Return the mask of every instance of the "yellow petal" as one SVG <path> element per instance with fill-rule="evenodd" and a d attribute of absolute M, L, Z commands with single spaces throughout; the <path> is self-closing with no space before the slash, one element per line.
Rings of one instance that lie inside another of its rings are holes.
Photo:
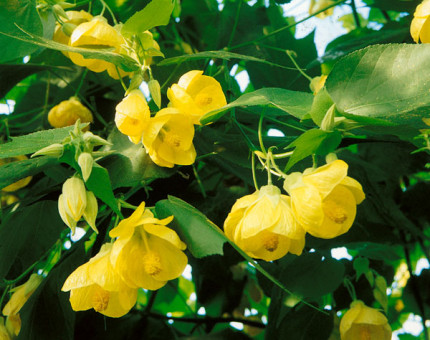
<path fill-rule="evenodd" d="M 252 257 L 262 259 L 266 261 L 271 261 L 276 260 L 282 257 L 288 253 L 290 247 L 291 241 L 290 239 L 284 236 L 276 234 L 264 230 L 253 237 L 242 240 L 242 242 L 237 245 L 246 252 Z"/>
<path fill-rule="evenodd" d="M 430 17 L 427 17 L 424 22 L 420 31 L 420 35 L 419 35 L 421 43 L 430 43 Z"/>
<path fill-rule="evenodd" d="M 192 70 L 182 75 L 178 81 L 178 85 L 183 88 L 186 89 L 187 89 L 190 84 L 190 83 L 203 74 L 203 71 L 199 70 Z"/>
<path fill-rule="evenodd" d="M 352 178 L 348 176 L 344 178 L 340 184 L 346 187 L 354 196 L 357 205 L 361 203 L 365 198 L 365 194 L 364 193 L 361 185 L 359 182 Z"/>
<path fill-rule="evenodd" d="M 98 255 L 90 260 L 88 266 L 88 271 L 89 277 L 92 282 L 97 284 L 106 290 L 113 291 L 118 291 L 120 288 L 120 283 L 121 279 L 118 273 L 114 271 L 110 261 L 110 257 L 112 248 L 112 244 L 106 244 L 102 246 L 102 247 Z"/>
<path fill-rule="evenodd" d="M 181 241 L 179 237 L 175 231 L 169 228 L 162 225 L 150 224 L 145 224 L 144 227 L 145 231 L 162 239 L 165 240 L 171 244 L 175 247 L 181 250 L 185 250 L 186 248 L 186 244 Z M 170 222 L 173 218 L 173 216 L 170 216 Z"/>
<path fill-rule="evenodd" d="M 302 186 L 295 189 L 291 191 L 291 196 L 293 213 L 298 222 L 302 225 L 306 232 L 312 229 L 317 229 L 322 223 L 324 219 L 324 213 L 322 209 L 322 200 L 318 190 L 312 186 Z"/>
<path fill-rule="evenodd" d="M 139 221 L 144 213 L 145 209 L 145 202 L 141 202 L 137 209 L 133 212 L 131 216 L 121 221 L 118 226 L 113 229 L 108 233 L 111 238 L 120 237 L 125 239 L 129 239 L 133 235 L 135 227 L 139 225 Z"/>

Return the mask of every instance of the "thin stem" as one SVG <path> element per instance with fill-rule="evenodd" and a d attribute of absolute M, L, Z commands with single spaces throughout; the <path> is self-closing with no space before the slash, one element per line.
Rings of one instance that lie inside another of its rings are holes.
<path fill-rule="evenodd" d="M 253 44 L 257 42 L 268 38 L 272 36 L 282 32 L 310 19 L 311 18 L 329 9 L 347 1 L 348 0 L 341 0 L 328 6 L 312 14 L 307 17 L 292 24 L 285 26 L 260 37 L 248 42 L 242 43 L 235 46 L 231 47 L 228 49 L 229 51 Z"/>
<path fill-rule="evenodd" d="M 240 11 L 242 3 L 242 1 L 239 1 L 238 4 L 235 19 L 231 34 L 230 35 L 229 42 L 228 40 L 227 48 L 230 46 L 233 40 L 236 30 L 238 24 Z"/>
<path fill-rule="evenodd" d="M 201 191 L 203 197 L 206 198 L 207 198 L 207 195 L 205 189 L 198 173 L 196 168 L 194 164 L 192 166 L 194 175 L 195 175 L 196 180 Z"/>
<path fill-rule="evenodd" d="M 3 303 L 6 296 L 8 292 L 10 287 L 8 286 L 10 285 L 6 286 L 0 299 L 0 310 L 2 309 Z"/>
<path fill-rule="evenodd" d="M 121 78 L 120 72 L 117 66 L 115 64 L 115 68 L 119 78 L 119 80 L 125 92 L 127 92 L 128 89 L 124 82 L 122 76 Z"/>
<path fill-rule="evenodd" d="M 258 184 L 256 176 L 255 161 L 255 154 L 256 153 L 252 152 L 251 160 L 252 164 L 252 175 L 255 189 L 258 190 L 259 190 Z"/>
<path fill-rule="evenodd" d="M 352 300 L 353 301 L 357 300 L 356 291 L 355 293 L 355 288 L 351 282 L 347 277 L 345 277 L 343 283 L 349 294 Z"/>
<path fill-rule="evenodd" d="M 177 70 L 181 67 L 182 63 L 183 62 L 179 62 L 175 67 L 172 72 L 171 72 L 169 76 L 163 84 L 161 85 L 160 90 L 164 89 L 170 81 L 174 75 L 175 75 Z"/>
<path fill-rule="evenodd" d="M 271 168 L 270 163 L 271 165 L 271 156 L 272 152 L 270 147 L 267 155 L 266 164 L 266 165 L 268 180 L 267 179 L 268 185 L 272 185 Z"/>
<path fill-rule="evenodd" d="M 285 51 L 285 52 L 292 62 L 296 68 L 300 73 L 301 74 L 307 79 L 311 82 L 312 80 L 312 78 L 304 72 L 304 71 L 298 64 L 292 54 L 292 51 L 286 50 Z"/>
<path fill-rule="evenodd" d="M 83 72 L 83 74 L 80 80 L 80 83 L 79 83 L 77 88 L 76 88 L 74 96 L 78 96 L 79 93 L 83 85 L 84 81 L 85 78 L 88 73 L 88 69 L 86 67 Z"/>
<path fill-rule="evenodd" d="M 355 0 L 351 0 L 351 4 L 350 4 L 352 11 L 355 23 L 357 28 L 361 28 L 361 24 L 359 14 L 358 14 L 355 2 Z"/>
<path fill-rule="evenodd" d="M 259 122 L 258 125 L 258 138 L 261 150 L 266 156 L 267 152 L 264 145 L 263 141 L 262 132 L 262 127 L 264 116 L 264 111 L 263 111 L 260 116 Z"/>
<path fill-rule="evenodd" d="M 158 290 L 154 290 L 156 291 L 152 291 L 149 299 L 145 309 L 144 312 L 144 313 L 148 315 L 152 313 L 150 312 L 155 302 L 156 296 L 157 298 Z"/>

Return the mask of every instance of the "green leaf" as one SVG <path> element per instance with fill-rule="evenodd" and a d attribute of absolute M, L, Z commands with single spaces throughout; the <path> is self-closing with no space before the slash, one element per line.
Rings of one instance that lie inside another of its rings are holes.
<path fill-rule="evenodd" d="M 0 33 L 7 33 L 7 35 L 0 34 L 0 46 L 4 46 L 0 51 L 0 62 L 4 62 L 16 59 L 21 58 L 32 53 L 38 49 L 38 47 L 30 43 L 19 41 L 11 38 L 10 35 L 18 35 L 22 32 L 18 29 L 17 25 L 24 28 L 26 30 L 37 35 L 43 35 L 43 30 L 42 23 L 35 6 L 35 1 L 23 0 L 10 0 L 1 2 L 0 21 L 2 24 L 0 28 Z"/>
<path fill-rule="evenodd" d="M 131 187 L 139 184 L 145 181 L 150 181 L 159 178 L 167 178 L 174 174 L 174 170 L 157 166 L 150 158 L 146 151 L 141 144 L 138 145 L 131 143 L 129 139 L 115 128 L 112 131 L 108 139 L 113 145 L 105 147 L 102 151 L 112 151 L 116 152 L 98 163 L 103 166 L 108 170 L 112 183 L 112 188 L 115 189 L 119 187 Z"/>
<path fill-rule="evenodd" d="M 57 158 L 47 157 L 40 157 L 38 158 L 30 159 L 8 163 L 0 167 L 0 189 L 1 189 L 26 177 L 34 175 L 43 171 L 57 162 Z"/>
<path fill-rule="evenodd" d="M 43 148 L 55 143 L 61 143 L 65 138 L 69 136 L 69 132 L 73 130 L 73 126 L 61 128 L 52 129 L 35 132 L 24 136 L 16 137 L 12 137 L 12 141 L 4 144 L 0 144 L 0 159 L 3 158 L 16 156 L 28 154 L 33 153 Z"/>
<path fill-rule="evenodd" d="M 219 51 L 207 51 L 190 54 L 186 54 L 170 58 L 163 60 L 156 65 L 161 66 L 174 65 L 182 63 L 191 60 L 208 59 L 206 58 L 227 60 L 236 59 L 248 61 L 252 61 L 261 63 L 289 70 L 293 70 L 294 68 L 289 67 L 278 64 L 259 58 L 251 56 L 221 50 Z"/>
<path fill-rule="evenodd" d="M 369 271 L 369 260 L 366 258 L 361 256 L 356 258 L 355 258 L 353 262 L 353 267 L 356 273 L 356 281 L 358 281 L 358 280 L 361 276 Z"/>
<path fill-rule="evenodd" d="M 326 85 L 327 90 L 339 110 L 349 117 L 357 120 L 364 118 L 366 122 L 371 123 L 368 119 L 376 119 L 390 125 L 396 124 L 411 125 L 417 127 L 426 127 L 421 118 L 428 117 L 428 108 L 430 104 L 430 94 L 428 80 L 430 76 L 430 47 L 426 44 L 415 45 L 399 44 L 387 44 L 368 47 L 350 54 L 336 63 L 327 80 Z"/>
<path fill-rule="evenodd" d="M 55 201 L 41 201 L 29 206 L 19 207 L 16 211 L 5 218 L 0 226 L 0 259 L 0 278 L 6 277 L 12 267 L 13 271 L 11 279 L 19 275 L 43 255 L 48 249 L 52 247 L 65 227 L 58 212 L 58 203 Z"/>
<path fill-rule="evenodd" d="M 371 259 L 383 261 L 393 261 L 391 262 L 397 261 L 402 258 L 402 251 L 401 247 L 396 247 L 390 244 L 383 244 L 372 242 L 356 242 L 354 243 L 349 243 L 345 245 L 348 249 L 357 250 L 361 256 L 364 256 Z"/>
<path fill-rule="evenodd" d="M 296 140 L 286 147 L 287 149 L 289 148 L 296 147 L 293 153 L 289 159 L 285 169 L 288 170 L 295 164 L 301 160 L 309 156 L 314 154 L 321 155 L 326 155 L 331 152 L 335 150 L 339 145 L 341 141 L 341 134 L 339 131 L 327 132 L 317 129 L 311 129 L 299 136 Z"/>
<path fill-rule="evenodd" d="M 122 28 L 122 33 L 133 34 L 139 34 L 154 27 L 168 25 L 174 6 L 173 2 L 170 0 L 152 0 L 144 9 L 136 13 L 129 19 L 125 23 Z"/>
<path fill-rule="evenodd" d="M 187 244 L 189 250 L 194 257 L 199 258 L 216 254 L 223 255 L 223 244 L 228 241 L 226 237 L 220 229 L 215 225 L 203 214 L 198 210 L 192 206 L 178 198 L 169 195 L 168 199 L 157 202 L 155 206 L 158 218 L 162 218 L 173 215 L 176 217 L 170 225 L 178 234 L 182 240 Z"/>
<path fill-rule="evenodd" d="M 136 61 L 128 56 L 112 52 L 113 48 L 104 48 L 94 49 L 73 47 L 53 41 L 26 31 L 21 28 L 21 30 L 25 35 L 21 33 L 20 35 L 3 32 L 0 31 L 0 36 L 2 35 L 39 46 L 61 51 L 73 52 L 80 53 L 84 58 L 91 59 L 98 59 L 113 63 L 125 71 L 129 72 L 137 70 L 139 67 Z"/>
<path fill-rule="evenodd" d="M 280 281 L 284 284 L 286 288 L 293 292 L 297 295 L 304 298 L 317 298 L 332 292 L 342 283 L 345 270 L 344 266 L 341 262 L 331 258 L 325 258 L 317 253 L 307 253 L 295 258 L 282 266 Z"/>
<path fill-rule="evenodd" d="M 110 179 L 109 174 L 107 170 L 96 163 L 94 163 L 90 176 L 86 182 L 86 186 L 88 190 L 93 192 L 95 196 L 102 200 L 105 203 L 117 214 L 121 217 L 123 217 L 118 207 L 118 204 L 114 195 L 112 188 Z"/>
<path fill-rule="evenodd" d="M 204 115 L 200 120 L 203 125 L 215 121 L 223 116 L 229 109 L 240 106 L 254 106 L 271 105 L 297 118 L 301 119 L 309 112 L 312 105 L 313 95 L 309 93 L 294 91 L 278 88 L 263 88 L 250 93 L 247 93 L 241 96 L 236 100 L 221 108 L 210 112 Z"/>

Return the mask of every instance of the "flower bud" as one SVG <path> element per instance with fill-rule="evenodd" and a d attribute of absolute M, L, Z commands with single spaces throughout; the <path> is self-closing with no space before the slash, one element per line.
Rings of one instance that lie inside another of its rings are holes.
<path fill-rule="evenodd" d="M 84 212 L 86 205 L 86 191 L 84 183 L 82 180 L 76 177 L 72 177 L 67 180 L 63 185 L 62 189 L 63 197 L 63 205 L 66 213 L 70 216 L 77 222 L 82 216 Z"/>
<path fill-rule="evenodd" d="M 96 219 L 98 211 L 98 205 L 97 200 L 95 196 L 92 191 L 87 191 L 86 194 L 86 200 L 87 202 L 85 210 L 83 214 L 84 219 L 85 219 L 92 229 L 98 234 L 98 230 L 95 224 Z"/>
<path fill-rule="evenodd" d="M 5 325 L 4 318 L 2 317 L 0 317 L 0 340 L 11 340 L 11 337 L 9 332 Z"/>
<path fill-rule="evenodd" d="M 66 203 L 64 199 L 64 195 L 62 193 L 59 197 L 58 202 L 58 208 L 60 216 L 63 221 L 71 230 L 72 235 L 74 235 L 77 223 L 66 211 Z"/>
<path fill-rule="evenodd" d="M 335 122 L 334 117 L 335 119 L 335 113 L 336 109 L 335 108 L 335 104 L 333 104 L 327 111 L 321 123 L 321 130 L 328 132 L 332 132 L 334 130 Z"/>
<path fill-rule="evenodd" d="M 14 314 L 16 315 L 10 315 L 6 318 L 6 322 L 5 323 L 7 331 L 11 334 L 13 338 L 17 336 L 18 336 L 19 333 L 21 329 L 21 319 L 19 314 Z M 0 339 L 2 339 L 1 336 Z"/>
<path fill-rule="evenodd" d="M 78 159 L 78 163 L 81 169 L 83 179 L 86 182 L 90 176 L 92 169 L 94 161 L 92 156 L 89 152 L 84 152 L 79 155 Z"/>
<path fill-rule="evenodd" d="M 63 153 L 64 149 L 64 147 L 63 145 L 58 143 L 55 143 L 39 150 L 31 155 L 31 158 L 38 156 L 44 156 L 61 157 Z"/>
<path fill-rule="evenodd" d="M 151 96 L 158 108 L 162 107 L 161 106 L 161 96 L 160 85 L 158 81 L 154 79 L 153 79 L 149 81 L 148 86 Z"/>
<path fill-rule="evenodd" d="M 92 146 L 111 145 L 113 144 L 97 135 L 95 135 L 89 131 L 88 131 L 84 133 L 83 138 L 85 143 L 87 144 L 91 144 Z"/>
<path fill-rule="evenodd" d="M 68 37 L 70 37 L 72 34 L 74 30 L 77 26 L 71 23 L 64 23 L 61 28 L 63 33 Z"/>
<path fill-rule="evenodd" d="M 66 20 L 70 20 L 68 16 L 64 10 L 63 7 L 58 4 L 56 4 L 52 6 L 52 9 L 55 15 L 59 17 L 65 18 Z"/>
<path fill-rule="evenodd" d="M 68 100 L 62 101 L 61 103 L 55 106 L 49 111 L 48 116 L 48 121 L 52 127 L 59 128 L 74 125 L 79 118 L 82 123 L 89 123 L 93 122 L 93 117 L 91 111 L 83 105 L 81 103 L 76 97 L 72 97 Z"/>

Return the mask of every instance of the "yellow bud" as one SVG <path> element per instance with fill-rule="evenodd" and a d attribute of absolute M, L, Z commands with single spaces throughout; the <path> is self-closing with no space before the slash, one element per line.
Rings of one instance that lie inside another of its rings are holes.
<path fill-rule="evenodd" d="M 11 337 L 8 330 L 5 325 L 3 317 L 0 317 L 0 340 L 11 340 Z"/>
<path fill-rule="evenodd" d="M 87 181 L 91 174 L 94 161 L 92 156 L 89 152 L 84 152 L 79 155 L 78 159 L 78 163 L 81 169 L 82 175 L 83 178 L 85 182 Z"/>
<path fill-rule="evenodd" d="M 64 208 L 66 213 L 72 217 L 75 221 L 79 221 L 83 214 L 86 206 L 86 191 L 84 183 L 82 180 L 76 177 L 72 177 L 67 180 L 63 185 L 62 189 L 64 204 Z"/>
<path fill-rule="evenodd" d="M 22 285 L 15 288 L 10 291 L 13 293 L 9 301 L 5 306 L 2 311 L 3 315 L 13 315 L 17 314 L 30 297 L 38 287 L 43 280 L 42 276 L 36 274 L 32 274 L 27 282 Z"/>
<path fill-rule="evenodd" d="M 95 223 L 98 211 L 98 205 L 97 200 L 95 196 L 92 191 L 87 191 L 86 194 L 86 207 L 84 211 L 83 216 L 84 218 L 93 230 L 98 234 L 98 230 Z"/>
<path fill-rule="evenodd" d="M 77 223 L 76 222 L 66 211 L 66 203 L 64 199 L 64 195 L 62 193 L 59 197 L 58 202 L 58 208 L 60 216 L 63 221 L 71 230 L 72 235 L 74 235 Z"/>
<path fill-rule="evenodd" d="M 89 123 L 93 122 L 93 118 L 92 114 L 89 109 L 82 105 L 80 101 L 75 97 L 73 97 L 68 100 L 62 102 L 51 109 L 48 114 L 48 120 L 51 126 L 57 128 L 74 125 L 79 118 L 82 123 Z"/>
<path fill-rule="evenodd" d="M 19 333 L 21 328 L 21 319 L 19 314 L 13 314 L 15 315 L 10 315 L 6 318 L 6 322 L 5 324 L 7 329 L 9 333 L 15 336 L 18 336 Z M 1 340 L 1 336 L 0 338 Z"/>

